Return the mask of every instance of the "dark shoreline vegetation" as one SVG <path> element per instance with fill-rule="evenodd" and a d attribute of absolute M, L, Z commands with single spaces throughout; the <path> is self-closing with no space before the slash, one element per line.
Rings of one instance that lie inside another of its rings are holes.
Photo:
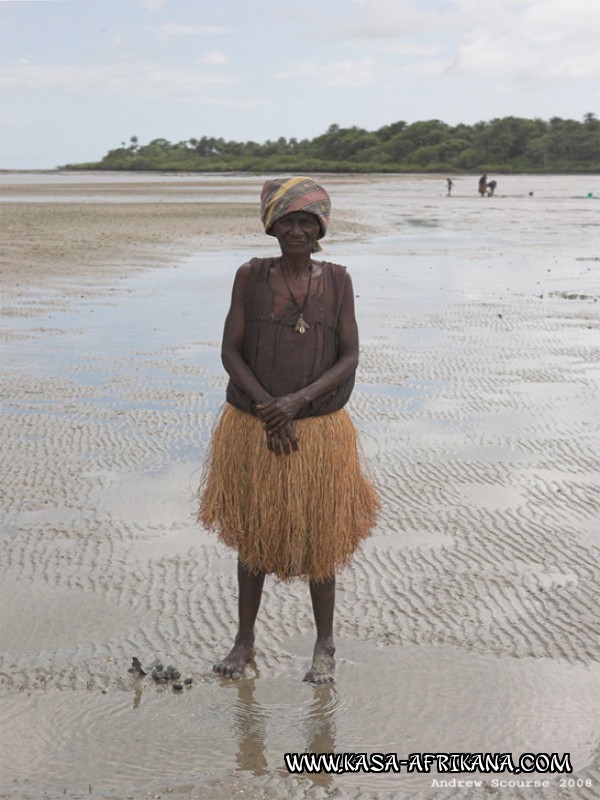
<path fill-rule="evenodd" d="M 596 173 L 600 171 L 600 123 L 593 113 L 587 113 L 582 122 L 554 117 L 549 121 L 509 117 L 468 125 L 451 126 L 439 120 L 420 121 L 410 124 L 400 121 L 371 132 L 358 127 L 343 128 L 332 124 L 325 133 L 311 140 L 280 139 L 260 144 L 252 141 L 238 142 L 205 136 L 175 143 L 159 138 L 141 146 L 136 135 L 118 148 L 111 150 L 98 162 L 63 165 L 62 170 L 97 170 L 215 172 L 283 172 L 406 173 L 422 172 L 459 174 L 482 170 L 498 173 Z"/>

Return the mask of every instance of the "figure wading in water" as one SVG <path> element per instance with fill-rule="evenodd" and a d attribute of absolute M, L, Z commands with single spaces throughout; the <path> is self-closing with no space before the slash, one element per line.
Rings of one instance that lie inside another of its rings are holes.
<path fill-rule="evenodd" d="M 223 335 L 222 362 L 229 376 L 225 407 L 213 436 L 200 491 L 200 522 L 238 552 L 238 628 L 232 650 L 213 669 L 221 675 L 239 679 L 255 653 L 254 625 L 258 613 L 266 574 L 274 574 L 284 581 L 298 576 L 308 580 L 317 634 L 312 663 L 303 680 L 316 683 L 332 682 L 335 670 L 333 629 L 336 570 L 346 565 L 374 525 L 379 504 L 375 490 L 360 466 L 356 430 L 344 407 L 353 390 L 359 351 L 352 282 L 345 267 L 313 259 L 329 223 L 330 199 L 326 191 L 309 177 L 299 177 L 266 181 L 261 194 L 261 217 L 266 233 L 278 239 L 281 256 L 254 259 L 237 269 Z"/>

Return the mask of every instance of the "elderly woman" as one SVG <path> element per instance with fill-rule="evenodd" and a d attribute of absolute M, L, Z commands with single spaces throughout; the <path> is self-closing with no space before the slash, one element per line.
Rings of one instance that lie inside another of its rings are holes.
<path fill-rule="evenodd" d="M 373 526 L 379 505 L 376 493 L 359 464 L 355 427 L 343 409 L 353 389 L 358 358 L 358 338 L 352 282 L 344 266 L 313 259 L 329 222 L 330 199 L 326 191 L 307 176 L 266 181 L 261 194 L 261 215 L 266 233 L 278 239 L 281 256 L 254 259 L 240 267 L 236 274 L 222 341 L 222 362 L 229 376 L 225 408 L 214 434 L 201 490 L 200 519 L 204 526 L 217 532 L 222 542 L 238 551 L 239 626 L 232 651 L 213 668 L 222 675 L 238 679 L 254 655 L 254 628 L 266 574 L 272 573 L 284 580 L 299 576 L 308 579 L 317 634 L 312 665 L 303 680 L 318 683 L 333 681 L 335 662 L 333 632 L 336 570 L 346 564 Z"/>

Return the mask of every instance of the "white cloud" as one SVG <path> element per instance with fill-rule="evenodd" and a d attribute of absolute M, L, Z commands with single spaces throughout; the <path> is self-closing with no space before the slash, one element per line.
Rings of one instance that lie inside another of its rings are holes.
<path fill-rule="evenodd" d="M 261 97 L 243 97 L 245 98 L 234 97 L 226 98 L 222 96 L 217 96 L 205 95 L 199 100 L 200 104 L 207 106 L 224 108 L 249 110 L 256 109 L 281 108 L 281 103 Z"/>
<path fill-rule="evenodd" d="M 350 21 L 336 22 L 334 35 L 341 38 L 371 39 L 376 38 L 409 38 L 417 34 L 428 33 L 448 26 L 448 15 L 452 8 L 450 3 L 446 4 L 443 14 L 423 7 L 423 3 L 416 3 L 409 0 L 359 0 L 360 13 Z"/>
<path fill-rule="evenodd" d="M 7 87 L 29 89 L 61 90 L 72 93 L 118 98 L 141 99 L 168 99 L 173 97 L 190 96 L 214 87 L 227 87 L 235 83 L 232 79 L 200 69 L 196 70 L 183 67 L 120 63 L 107 65 L 43 65 L 21 64 L 3 69 L 0 78 L 0 83 Z"/>
<path fill-rule="evenodd" d="M 146 9 L 153 12 L 161 10 L 166 4 L 168 0 L 141 0 L 141 6 Z"/>
<path fill-rule="evenodd" d="M 187 25 L 175 23 L 168 23 L 157 29 L 164 34 L 174 36 L 182 35 L 186 36 L 193 35 L 226 35 L 231 33 L 231 29 L 224 27 L 200 25 Z"/>
<path fill-rule="evenodd" d="M 518 69 L 525 69 L 532 66 L 531 55 L 528 48 L 523 48 L 523 43 L 514 38 L 504 35 L 494 35 L 483 29 L 478 29 L 467 34 L 459 46 L 455 60 L 452 66 L 453 71 L 461 73 L 471 73 L 483 75 L 489 75 L 512 72 Z"/>
<path fill-rule="evenodd" d="M 394 72 L 401 75 L 409 75 L 429 77 L 441 76 L 447 71 L 451 64 L 447 59 L 427 59 L 419 61 L 412 61 L 400 66 L 397 70 L 390 70 L 390 72 Z"/>
<path fill-rule="evenodd" d="M 415 59 L 404 74 L 425 75 L 435 74 L 442 64 L 431 57 L 441 51 L 440 36 L 444 35 L 449 54 L 448 71 L 485 77 L 514 78 L 535 82 L 583 79 L 599 74 L 598 51 L 600 23 L 600 3 L 596 0 L 464 0 L 445 0 L 439 3 L 413 0 L 357 0 L 355 7 L 359 12 L 337 26 L 333 36 L 367 47 L 370 40 L 377 40 L 378 53 Z"/>
<path fill-rule="evenodd" d="M 585 48 L 579 52 L 570 52 L 568 48 L 561 45 L 550 47 L 536 47 L 522 38 L 505 35 L 492 35 L 485 31 L 475 31 L 467 36 L 459 46 L 456 57 L 451 69 L 458 73 L 502 77 L 515 77 L 540 82 L 561 79 L 588 78 L 599 74 L 599 61 L 597 52 Z"/>
<path fill-rule="evenodd" d="M 288 69 L 275 75 L 277 80 L 296 80 L 304 78 L 310 79 L 318 88 L 362 88 L 374 82 L 376 62 L 374 58 L 369 57 L 362 59 L 346 59 L 320 64 L 313 62 L 301 62 L 293 65 Z"/>
<path fill-rule="evenodd" d="M 504 3 L 484 4 L 470 0 L 458 0 L 458 7 L 470 24 L 458 46 L 451 70 L 458 73 L 500 77 L 513 77 L 538 82 L 546 82 L 550 80 L 588 78 L 599 74 L 598 45 L 598 30 L 600 22 L 600 7 L 592 0 L 508 0 Z"/>
<path fill-rule="evenodd" d="M 406 43 L 399 41 L 394 42 L 387 42 L 377 43 L 378 52 L 399 56 L 405 58 L 413 58 L 433 56 L 441 50 L 440 45 L 431 44 L 423 45 Z"/>
<path fill-rule="evenodd" d="M 214 66 L 222 66 L 227 64 L 229 60 L 227 55 L 224 51 L 207 51 L 204 55 L 195 60 L 198 65 Z"/>

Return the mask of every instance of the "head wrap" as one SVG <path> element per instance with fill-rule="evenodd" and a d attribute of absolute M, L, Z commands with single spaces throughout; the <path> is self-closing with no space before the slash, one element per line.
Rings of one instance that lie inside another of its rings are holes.
<path fill-rule="evenodd" d="M 261 192 L 261 217 L 266 233 L 270 235 L 275 235 L 272 229 L 274 224 L 285 215 L 295 212 L 302 211 L 310 213 L 316 216 L 320 225 L 319 239 L 325 235 L 329 221 L 331 206 L 330 198 L 327 192 L 311 178 L 303 176 L 288 178 L 280 178 L 266 181 Z"/>

